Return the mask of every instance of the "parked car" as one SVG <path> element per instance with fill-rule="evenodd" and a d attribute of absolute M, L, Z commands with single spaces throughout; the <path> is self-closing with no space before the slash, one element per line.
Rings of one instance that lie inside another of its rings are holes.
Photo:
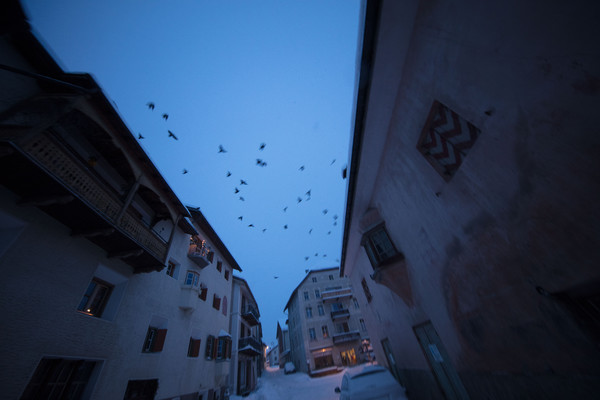
<path fill-rule="evenodd" d="M 296 370 L 294 364 L 291 362 L 286 362 L 284 366 L 284 373 L 287 374 L 293 373 L 297 371 Z"/>
<path fill-rule="evenodd" d="M 339 400 L 362 400 L 366 399 L 389 400 L 407 400 L 405 387 L 400 385 L 388 370 L 382 366 L 374 365 L 367 365 L 349 369 L 343 374 L 341 387 L 336 387 L 335 392 L 340 394 Z"/>

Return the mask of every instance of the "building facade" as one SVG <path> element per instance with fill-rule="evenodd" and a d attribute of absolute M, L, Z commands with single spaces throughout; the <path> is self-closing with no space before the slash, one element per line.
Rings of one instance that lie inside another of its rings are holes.
<path fill-rule="evenodd" d="M 312 375 L 327 372 L 331 370 L 337 370 L 337 367 L 354 365 L 365 360 L 362 356 L 362 344 L 363 340 L 369 341 L 365 323 L 358 302 L 354 296 L 350 281 L 345 277 L 340 277 L 339 267 L 317 270 L 311 270 L 303 280 L 293 292 L 284 310 L 288 310 L 288 323 L 291 359 L 297 370 L 303 371 Z"/>
<path fill-rule="evenodd" d="M 247 283 L 244 279 L 234 276 L 233 281 L 232 304 L 230 328 L 234 339 L 233 348 L 233 359 L 231 363 L 230 380 L 231 393 L 239 395 L 246 395 L 255 389 L 262 370 L 263 360 L 262 332 L 259 309 L 256 301 Z"/>
<path fill-rule="evenodd" d="M 279 349 L 277 345 L 276 346 L 268 348 L 267 351 L 266 356 L 267 362 L 270 367 L 280 367 L 279 352 Z M 282 369 L 284 367 L 282 366 L 281 366 Z"/>
<path fill-rule="evenodd" d="M 20 7 L 16 4 L 0 17 L 3 66 L 0 70 L 0 162 L 3 172 L 0 176 L 0 267 L 5 276 L 0 283 L 0 316 L 4 320 L 0 350 L 0 391 L 5 398 L 160 399 L 223 399 L 229 383 L 231 350 L 230 315 L 227 303 L 231 300 L 233 270 L 242 270 L 198 209 L 184 207 L 134 138 L 96 82 L 87 74 L 65 74 L 33 35 Z"/>
<path fill-rule="evenodd" d="M 289 332 L 287 326 L 282 328 L 278 320 L 276 333 L 279 361 L 279 367 L 283 368 L 287 362 L 291 361 L 290 345 Z"/>
<path fill-rule="evenodd" d="M 600 190 L 598 157 L 593 150 L 600 147 L 596 118 L 599 90 L 600 63 L 597 49 L 599 5 L 595 4 L 550 2 L 475 2 L 368 1 L 365 6 L 365 22 L 357 90 L 357 106 L 349 175 L 341 274 L 351 279 L 379 362 L 388 366 L 416 399 L 513 398 L 595 398 L 600 388 L 600 330 L 599 209 L 596 204 Z"/>

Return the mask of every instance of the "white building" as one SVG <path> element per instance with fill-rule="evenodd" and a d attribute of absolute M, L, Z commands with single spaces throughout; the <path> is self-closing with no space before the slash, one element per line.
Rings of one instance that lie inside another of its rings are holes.
<path fill-rule="evenodd" d="M 263 367 L 263 357 L 262 332 L 259 309 L 256 301 L 246 281 L 234 275 L 232 291 L 232 305 L 230 327 L 233 339 L 232 360 L 230 370 L 230 382 L 231 392 L 240 395 L 245 395 L 255 389 Z"/>
<path fill-rule="evenodd" d="M 289 330 L 286 326 L 282 328 L 278 320 L 276 334 L 278 345 L 279 367 L 283 368 L 287 362 L 291 361 L 290 344 L 289 334 Z"/>
<path fill-rule="evenodd" d="M 269 347 L 266 354 L 267 362 L 270 367 L 280 366 L 279 353 L 279 349 L 278 345 L 274 345 L 273 347 Z"/>
<path fill-rule="evenodd" d="M 354 297 L 352 288 L 348 278 L 339 276 L 339 267 L 316 270 L 310 270 L 307 275 L 293 291 L 284 309 L 288 311 L 288 320 L 291 360 L 297 369 L 313 375 L 335 371 L 337 367 L 354 365 L 364 360 L 362 356 L 362 340 L 368 340 L 368 334 L 358 302 Z"/>
<path fill-rule="evenodd" d="M 0 162 L 0 269 L 5 272 L 0 284 L 0 317 L 3 321 L 0 366 L 0 391 L 5 398 L 162 399 L 223 399 L 229 383 L 231 347 L 228 306 L 232 290 L 232 271 L 240 268 L 198 209 L 183 207 L 90 75 L 64 73 L 32 34 L 19 5 L 0 16 L 2 64 L 9 66 L 0 68 Z"/>

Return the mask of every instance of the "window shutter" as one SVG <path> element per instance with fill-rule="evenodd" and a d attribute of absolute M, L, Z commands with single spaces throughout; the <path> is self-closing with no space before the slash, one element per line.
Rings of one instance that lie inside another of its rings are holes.
<path fill-rule="evenodd" d="M 209 335 L 207 339 L 206 344 L 205 356 L 207 359 L 211 359 L 213 354 L 214 341 L 214 337 L 210 335 Z"/>
<path fill-rule="evenodd" d="M 214 337 L 212 337 L 213 344 L 212 349 L 212 358 L 215 359 L 216 359 L 217 355 L 218 345 L 218 338 Z"/>
<path fill-rule="evenodd" d="M 232 345 L 232 341 L 230 338 L 227 342 L 227 357 L 225 358 L 230 359 L 231 357 Z"/>
<path fill-rule="evenodd" d="M 207 257 L 210 263 L 212 263 L 214 259 L 214 252 L 210 251 L 212 252 L 209 252 Z"/>
<path fill-rule="evenodd" d="M 191 356 L 194 357 L 198 357 L 200 349 L 201 340 L 199 339 L 193 339 Z"/>
<path fill-rule="evenodd" d="M 206 301 L 207 295 L 207 288 L 202 288 L 200 292 L 199 297 L 201 300 Z"/>
<path fill-rule="evenodd" d="M 167 329 L 158 329 L 156 338 L 154 341 L 152 348 L 152 352 L 155 352 L 162 351 L 166 337 L 167 333 Z"/>

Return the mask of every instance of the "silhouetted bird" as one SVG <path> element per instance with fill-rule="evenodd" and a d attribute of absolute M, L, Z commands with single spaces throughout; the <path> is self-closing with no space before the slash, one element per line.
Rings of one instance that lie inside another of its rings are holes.
<path fill-rule="evenodd" d="M 311 190 L 309 189 L 306 193 L 305 192 L 306 196 L 310 197 L 311 195 Z"/>
<path fill-rule="evenodd" d="M 297 199 L 298 204 L 299 203 L 303 201 L 302 200 L 299 196 Z"/>
<path fill-rule="evenodd" d="M 305 256 L 305 257 L 306 262 L 309 258 L 308 256 Z"/>
<path fill-rule="evenodd" d="M 188 170 L 187 169 L 183 169 L 183 174 L 187 174 L 188 172 Z"/>
<path fill-rule="evenodd" d="M 232 174 L 229 170 L 226 175 L 226 177 L 230 177 Z"/>
<path fill-rule="evenodd" d="M 140 134 L 138 134 L 138 139 L 141 139 L 139 140 L 144 139 L 146 138 Z"/>
<path fill-rule="evenodd" d="M 253 224 L 249 224 L 248 227 L 254 227 L 254 225 Z"/>
<path fill-rule="evenodd" d="M 315 256 L 318 256 L 318 253 L 315 253 Z"/>
<path fill-rule="evenodd" d="M 334 158 L 330 164 L 331 165 L 333 165 L 335 163 L 336 159 L 335 160 Z"/>
<path fill-rule="evenodd" d="M 288 225 L 286 225 L 288 224 L 284 225 L 284 229 L 288 229 Z"/>
<path fill-rule="evenodd" d="M 266 144 L 265 143 L 261 143 L 260 148 L 259 146 L 259 150 L 261 150 L 261 151 L 265 148 Z"/>
<path fill-rule="evenodd" d="M 169 130 L 168 131 L 169 134 L 168 137 L 172 137 L 174 140 L 178 140 L 178 139 L 174 133 Z"/>
<path fill-rule="evenodd" d="M 331 233 L 331 231 L 327 231 L 329 232 L 326 234 L 330 235 Z"/>
<path fill-rule="evenodd" d="M 327 254 L 323 254 L 322 258 L 323 257 L 327 257 Z"/>
<path fill-rule="evenodd" d="M 243 216 L 239 216 L 238 219 L 239 220 L 243 220 Z"/>
<path fill-rule="evenodd" d="M 336 259 L 336 262 L 340 262 L 340 260 L 338 259 Z"/>
<path fill-rule="evenodd" d="M 283 208 L 283 211 L 286 212 L 288 208 L 287 206 Z"/>
<path fill-rule="evenodd" d="M 303 171 L 305 168 L 305 166 L 303 165 L 298 169 L 301 171 Z"/>
<path fill-rule="evenodd" d="M 245 201 L 244 197 L 240 196 L 239 199 L 239 200 L 244 201 Z"/>
<path fill-rule="evenodd" d="M 256 163 L 257 165 L 261 165 L 262 161 L 261 159 L 256 159 Z"/>
<path fill-rule="evenodd" d="M 334 220 L 337 220 L 338 218 L 337 214 L 336 216 L 335 214 L 333 217 Z"/>
<path fill-rule="evenodd" d="M 310 270 L 309 269 L 305 269 L 305 273 L 308 273 Z"/>
<path fill-rule="evenodd" d="M 278 276 L 274 276 L 274 279 L 278 279 Z"/>
<path fill-rule="evenodd" d="M 311 228 L 308 233 L 311 234 L 313 230 L 312 228 Z"/>
<path fill-rule="evenodd" d="M 334 221 L 333 226 L 337 226 L 337 222 L 335 222 Z"/>
<path fill-rule="evenodd" d="M 150 110 L 154 110 L 155 106 L 156 105 L 152 102 L 148 102 L 147 105 Z"/>
<path fill-rule="evenodd" d="M 325 209 L 322 211 L 325 216 L 328 212 L 328 211 L 329 210 Z"/>
<path fill-rule="evenodd" d="M 267 229 L 265 227 L 262 231 L 263 233 L 266 232 Z"/>
<path fill-rule="evenodd" d="M 162 117 L 165 121 L 168 120 L 169 116 L 167 113 L 164 113 L 163 112 Z"/>
<path fill-rule="evenodd" d="M 219 148 L 218 153 L 225 153 L 227 152 L 223 147 L 222 145 L 219 145 Z"/>
<path fill-rule="evenodd" d="M 235 189 L 234 192 L 235 194 L 239 193 L 239 189 L 237 187 L 233 188 Z"/>
<path fill-rule="evenodd" d="M 246 181 L 241 179 L 240 180 L 240 185 L 248 185 Z"/>

